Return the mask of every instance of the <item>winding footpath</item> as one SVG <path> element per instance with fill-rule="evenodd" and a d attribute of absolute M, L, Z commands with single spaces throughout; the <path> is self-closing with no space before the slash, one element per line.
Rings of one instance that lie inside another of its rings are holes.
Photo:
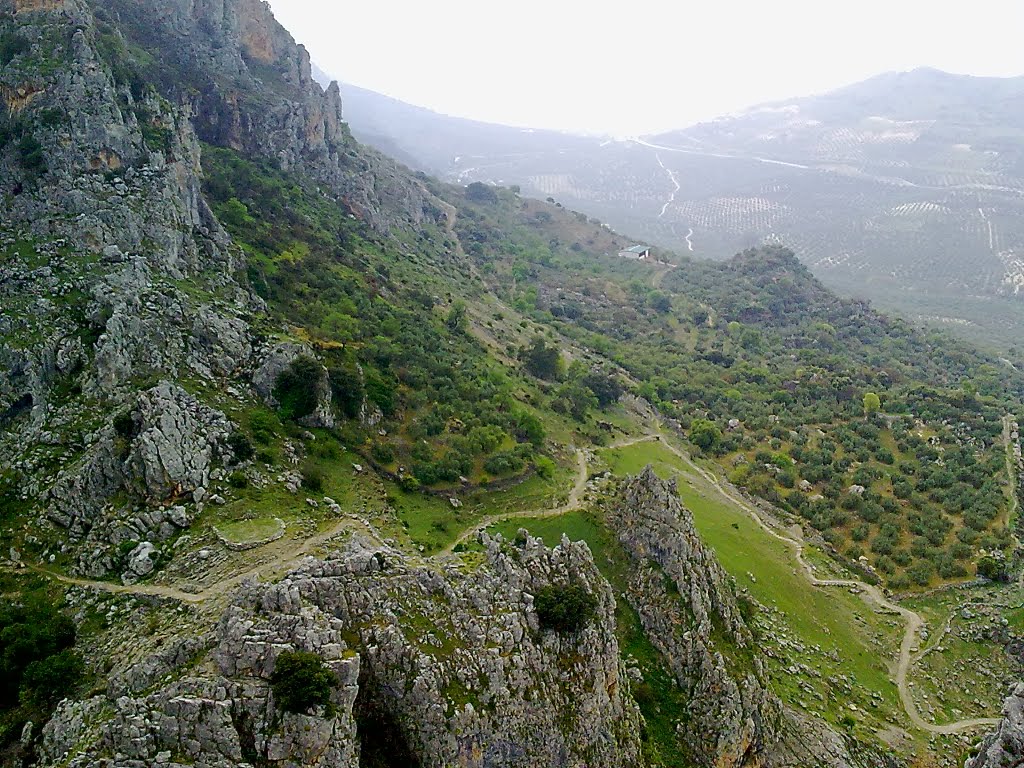
<path fill-rule="evenodd" d="M 919 633 L 925 623 L 918 613 L 892 601 L 877 587 L 858 580 L 818 578 L 813 566 L 804 559 L 805 543 L 800 533 L 798 538 L 780 532 L 763 518 L 758 508 L 712 473 L 697 465 L 688 454 L 669 443 L 660 430 L 609 445 L 608 449 L 623 448 L 645 442 L 658 441 L 724 498 L 744 511 L 768 534 L 787 545 L 808 580 L 813 586 L 856 589 L 864 601 L 880 612 L 899 615 L 906 624 L 894 678 L 902 705 L 908 717 L 917 728 L 934 734 L 953 734 L 981 727 L 990 727 L 1001 722 L 995 718 L 975 718 L 939 725 L 924 721 L 909 690 L 907 678 L 913 662 L 926 656 L 931 647 L 912 655 Z M 382 538 L 368 523 L 350 514 L 329 529 L 297 543 L 296 547 L 273 559 L 195 592 L 164 585 L 127 585 L 69 577 L 37 565 L 26 565 L 29 569 L 66 584 L 117 594 L 163 597 L 194 605 L 222 597 L 246 580 L 259 577 L 259 573 L 292 568 L 312 550 L 354 527 L 361 527 L 380 543 Z M 552 508 L 520 510 L 487 516 L 465 531 L 449 546 L 432 557 L 439 558 L 450 556 L 458 546 L 494 524 L 513 519 L 557 517 L 583 508 L 589 469 L 587 451 L 576 448 L 577 471 L 574 484 L 565 502 Z M 794 526 L 791 532 L 796 533 L 800 527 Z"/>
<path fill-rule="evenodd" d="M 890 600 L 878 587 L 858 580 L 842 579 L 819 579 L 813 567 L 804 558 L 805 542 L 779 532 L 765 521 L 757 507 L 749 502 L 738 493 L 724 485 L 717 477 L 695 464 L 690 457 L 667 441 L 662 439 L 662 444 L 711 485 L 724 497 L 744 511 L 768 534 L 788 545 L 805 575 L 812 585 L 820 587 L 856 588 L 864 601 L 880 612 L 900 615 L 906 624 L 894 677 L 901 703 L 909 718 L 918 729 L 937 734 L 953 734 L 981 727 L 990 727 L 1001 722 L 996 718 L 974 718 L 938 725 L 924 721 L 910 692 L 907 678 L 913 662 L 912 650 L 925 623 L 919 614 Z"/>
<path fill-rule="evenodd" d="M 442 557 L 452 554 L 455 548 L 469 540 L 485 529 L 495 524 L 513 519 L 524 518 L 534 519 L 556 517 L 582 509 L 584 505 L 583 499 L 589 472 L 589 468 L 586 451 L 576 448 L 577 471 L 575 482 L 565 503 L 552 508 L 521 510 L 491 515 L 484 518 L 471 528 L 466 530 L 450 545 L 433 557 Z M 657 439 L 656 435 L 645 435 L 640 437 L 632 438 L 607 446 L 608 449 L 622 448 Z"/>
<path fill-rule="evenodd" d="M 247 580 L 259 578 L 259 574 L 292 569 L 315 548 L 356 527 L 362 528 L 379 543 L 384 543 L 379 534 L 366 522 L 352 515 L 348 515 L 331 528 L 296 543 L 295 547 L 266 562 L 259 564 L 198 591 L 189 591 L 176 587 L 152 584 L 125 585 L 112 582 L 83 579 L 64 575 L 39 565 L 25 564 L 26 568 L 59 582 L 109 593 L 168 598 L 191 604 L 203 603 L 225 595 Z"/>

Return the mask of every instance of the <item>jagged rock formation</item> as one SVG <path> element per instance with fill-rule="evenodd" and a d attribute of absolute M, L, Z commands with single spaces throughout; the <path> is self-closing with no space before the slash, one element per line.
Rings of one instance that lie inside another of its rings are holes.
<path fill-rule="evenodd" d="M 159 48 L 168 58 L 153 73 L 168 99 L 189 102 L 198 134 L 204 141 L 270 159 L 282 168 L 307 175 L 324 185 L 379 231 L 384 232 L 399 224 L 415 226 L 444 220 L 444 206 L 394 162 L 355 143 L 343 121 L 340 91 L 335 83 L 324 90 L 312 77 L 309 55 L 273 17 L 269 6 L 259 0 L 228 0 L 206 3 L 177 0 L 143 9 L 128 0 L 102 3 L 107 13 L 116 14 L 120 27 L 144 48 Z"/>
<path fill-rule="evenodd" d="M 233 429 L 221 410 L 204 405 L 176 380 L 189 379 L 212 383 L 239 398 L 266 388 L 267 362 L 280 355 L 281 344 L 254 329 L 264 306 L 236 276 L 245 264 L 201 195 L 200 142 L 194 126 L 204 124 L 203 104 L 174 103 L 124 74 L 124 39 L 83 0 L 38 3 L 1 2 L 3 33 L 26 41 L 29 49 L 1 70 L 0 87 L 10 123 L 37 142 L 46 172 L 30 176 L 10 144 L 0 158 L 0 238 L 5 249 L 20 255 L 0 263 L 0 457 L 19 474 L 23 499 L 40 501 L 40 517 L 69 531 L 61 551 L 78 550 L 79 571 L 98 577 L 127 565 L 115 551 L 126 543 L 163 542 L 186 528 L 197 513 L 211 472 L 223 462 L 223 437 Z M 311 427 L 332 424 L 329 388 L 324 380 Z M 317 163 L 316 132 L 301 131 L 298 140 L 310 172 Z M 327 99 L 318 86 L 296 80 L 295 92 Z M 244 63 L 227 38 L 218 40 L 220 54 Z M 51 456 L 27 449 L 37 445 L 61 446 L 56 467 Z M 303 59 L 296 47 L 279 42 L 280 56 Z M 267 7 L 254 1 L 245 7 L 261 18 L 270 19 Z M 118 412 L 130 417 L 123 435 L 113 425 Z M 230 7 L 226 19 L 241 19 Z M 286 34 L 274 23 L 274 36 Z"/>
<path fill-rule="evenodd" d="M 607 522 L 632 563 L 625 598 L 639 617 L 646 635 L 663 659 L 689 700 L 688 719 L 680 723 L 677 734 L 695 764 L 722 766 L 807 766 L 886 765 L 879 755 L 853 755 L 844 739 L 824 725 L 789 714 L 769 688 L 754 639 L 740 612 L 735 585 L 694 529 L 692 513 L 681 503 L 674 482 L 661 481 L 649 467 L 623 485 L 608 512 Z"/>
<path fill-rule="evenodd" d="M 697 763 L 730 766 L 748 764 L 753 755 L 763 753 L 780 725 L 781 705 L 766 689 L 763 670 L 753 651 L 753 640 L 741 617 L 730 578 L 696 536 L 690 512 L 680 503 L 674 485 L 661 481 L 649 467 L 625 485 L 607 520 L 634 564 L 627 597 L 652 643 L 671 665 L 675 678 L 689 692 L 690 714 L 682 740 L 695 746 L 694 759 Z"/>
<path fill-rule="evenodd" d="M 985 738 L 978 748 L 976 755 L 966 762 L 965 768 L 1017 768 L 1024 764 L 1024 683 L 1019 683 L 1004 703 L 1002 713 L 1003 718 L 996 731 Z"/>
<path fill-rule="evenodd" d="M 327 561 L 312 561 L 279 584 L 245 586 L 222 618 L 214 637 L 187 641 L 112 677 L 108 695 L 80 703 L 65 703 L 46 729 L 41 765 L 130 767 L 189 762 L 196 765 L 358 766 L 360 750 L 401 749 L 422 766 L 635 766 L 639 760 L 640 718 L 629 692 L 615 635 L 614 598 L 584 545 L 566 542 L 552 550 L 529 537 L 513 547 L 488 539 L 485 563 L 469 573 L 453 565 L 442 572 L 412 564 L 393 551 L 356 545 Z M 283 714 L 275 703 L 268 684 L 277 656 L 287 648 L 316 652 L 337 674 L 332 714 Z M 531 593 L 551 583 L 581 585 L 598 598 L 595 618 L 584 630 L 563 635 L 539 627 Z"/>

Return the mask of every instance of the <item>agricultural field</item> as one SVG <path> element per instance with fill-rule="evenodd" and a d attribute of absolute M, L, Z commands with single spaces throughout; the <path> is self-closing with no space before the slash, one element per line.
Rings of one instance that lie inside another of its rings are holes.
<path fill-rule="evenodd" d="M 594 474 L 602 467 L 613 477 L 624 477 L 650 464 L 660 476 L 677 479 L 679 491 L 702 538 L 714 551 L 739 588 L 756 599 L 760 607 L 754 621 L 773 686 L 785 700 L 851 730 L 909 748 L 926 742 L 921 736 L 912 736 L 897 691 L 893 672 L 905 624 L 899 616 L 875 610 L 854 589 L 813 587 L 799 567 L 791 548 L 755 524 L 749 514 L 721 493 L 721 489 L 673 450 L 663 438 L 596 452 Z M 1010 654 L 990 651 L 994 637 L 988 626 L 1002 627 L 1000 609 L 1022 624 L 1010 608 L 1015 595 L 999 586 L 981 589 L 949 590 L 908 603 L 926 619 L 908 676 L 908 685 L 926 718 L 937 723 L 989 715 L 987 702 L 999 699 L 1001 685 L 1018 670 Z M 584 508 L 555 517 L 506 519 L 487 528 L 511 541 L 522 527 L 554 546 L 563 536 L 587 542 L 607 577 L 615 583 L 614 545 L 602 523 L 603 498 L 598 491 Z M 810 550 L 806 557 L 820 578 L 852 578 L 842 567 L 819 551 Z M 940 736 L 951 756 L 959 755 L 972 743 L 970 736 Z M 980 666 L 963 663 L 979 653 L 990 660 Z M 960 631 L 961 615 L 976 619 L 968 631 Z M 982 606 L 974 616 L 967 606 Z"/>

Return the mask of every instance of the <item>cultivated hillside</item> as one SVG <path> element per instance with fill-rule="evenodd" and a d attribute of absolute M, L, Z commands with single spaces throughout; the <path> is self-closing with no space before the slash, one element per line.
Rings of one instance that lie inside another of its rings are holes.
<path fill-rule="evenodd" d="M 921 754 L 952 765 L 994 708 L 1003 679 L 1019 674 L 1009 653 L 1018 641 L 1011 629 L 968 646 L 988 663 L 950 677 L 952 714 L 912 697 L 907 684 L 922 613 L 890 603 L 876 583 L 912 591 L 980 578 L 991 610 L 1003 603 L 1014 540 L 1016 413 L 1024 380 L 1004 363 L 832 295 L 784 248 L 753 250 L 716 265 L 660 253 L 658 263 L 624 262 L 615 254 L 630 242 L 585 215 L 483 184 L 449 186 L 358 143 L 345 123 L 338 86 L 315 83 L 308 55 L 256 0 L 204 4 L 126 0 L 5 0 L 0 3 L 0 90 L 5 102 L 0 149 L 0 538 L 6 562 L 0 575 L 0 740 L 7 765 L 139 767 L 144 766 L 892 766 Z M 803 561 L 803 523 L 815 565 Z"/>

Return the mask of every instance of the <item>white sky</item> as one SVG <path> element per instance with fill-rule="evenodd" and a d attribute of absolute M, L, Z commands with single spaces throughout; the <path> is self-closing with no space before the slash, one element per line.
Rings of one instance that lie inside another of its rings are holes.
<path fill-rule="evenodd" d="M 680 127 L 763 101 L 821 92 L 883 72 L 928 66 L 959 73 L 1001 76 L 1024 74 L 1024 0 L 863 0 L 839 3 L 834 0 L 627 0 L 623 2 L 564 0 L 269 0 L 276 16 L 311 53 L 314 60 L 333 77 L 445 113 L 507 124 L 625 134 Z"/>

